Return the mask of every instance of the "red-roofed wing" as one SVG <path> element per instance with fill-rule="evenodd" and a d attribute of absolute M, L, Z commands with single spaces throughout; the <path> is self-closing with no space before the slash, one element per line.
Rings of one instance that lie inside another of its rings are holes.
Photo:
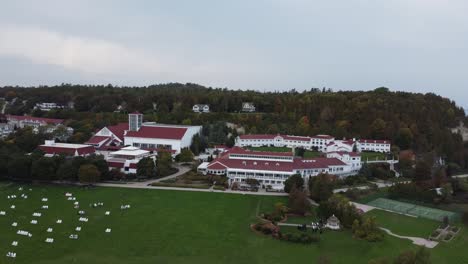
<path fill-rule="evenodd" d="M 177 140 L 181 140 L 185 134 L 187 130 L 187 128 L 177 127 L 159 127 L 147 126 L 143 126 L 137 131 L 128 131 L 126 135 L 124 136 L 129 137 L 151 138 L 170 139 Z"/>

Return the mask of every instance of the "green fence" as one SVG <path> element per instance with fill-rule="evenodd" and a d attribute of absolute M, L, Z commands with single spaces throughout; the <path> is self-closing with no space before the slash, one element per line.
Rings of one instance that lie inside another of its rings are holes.
<path fill-rule="evenodd" d="M 458 214 L 453 212 L 438 209 L 427 207 L 417 205 L 409 203 L 401 202 L 384 198 L 379 198 L 368 203 L 368 205 L 372 206 L 386 210 L 391 211 L 398 213 L 406 214 L 418 217 L 421 217 L 433 220 L 439 221 L 443 221 L 443 219 L 446 215 L 450 221 L 454 221 L 458 218 Z"/>

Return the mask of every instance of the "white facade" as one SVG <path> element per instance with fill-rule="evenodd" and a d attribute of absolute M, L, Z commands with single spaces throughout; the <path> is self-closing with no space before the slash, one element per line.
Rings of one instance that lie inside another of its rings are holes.
<path fill-rule="evenodd" d="M 327 149 L 327 145 L 335 139 L 331 136 L 325 135 L 318 135 L 314 137 L 308 137 L 285 135 L 243 135 L 237 137 L 235 141 L 235 145 L 241 147 L 245 147 L 250 146 L 254 147 L 269 146 L 281 147 L 298 148 L 302 148 L 310 150 L 315 149 L 319 151 L 325 152 Z"/>
<path fill-rule="evenodd" d="M 358 153 L 352 152 L 329 152 L 331 153 L 327 153 L 327 158 L 336 158 L 340 160 L 348 165 L 347 169 L 346 167 L 348 173 L 354 173 L 359 172 L 362 166 L 361 157 L 362 156 Z"/>
<path fill-rule="evenodd" d="M 391 152 L 391 145 L 390 141 L 384 140 L 368 140 L 362 139 L 357 141 L 357 150 L 360 152 L 365 152 L 367 151 L 372 152 L 376 152 L 387 153 Z"/>
<path fill-rule="evenodd" d="M 210 112 L 210 108 L 209 105 L 205 104 L 195 104 L 192 109 L 194 111 L 192 112 L 199 113 L 208 113 Z"/>
<path fill-rule="evenodd" d="M 236 182 L 242 183 L 250 178 L 257 179 L 260 183 L 262 187 L 270 186 L 276 189 L 282 189 L 284 186 L 284 181 L 288 179 L 291 175 L 300 174 L 307 183 L 309 177 L 316 176 L 321 173 L 327 173 L 339 176 L 347 176 L 356 174 L 358 169 L 352 165 L 356 164 L 360 161 L 339 157 L 304 159 L 295 157 L 290 153 L 280 153 L 268 152 L 250 151 L 235 147 L 215 160 L 209 163 L 202 163 L 198 168 L 199 172 L 206 174 L 225 175 L 229 178 L 229 184 Z"/>
<path fill-rule="evenodd" d="M 355 145 L 355 140 L 335 140 L 327 144 L 326 151 L 327 153 L 334 152 L 343 152 L 341 151 L 348 152 L 352 152 Z"/>
<path fill-rule="evenodd" d="M 255 112 L 256 110 L 256 108 L 252 102 L 246 102 L 242 103 L 242 111 L 245 112 Z"/>
<path fill-rule="evenodd" d="M 391 151 L 391 143 L 387 140 L 369 140 L 363 139 L 355 141 L 355 139 L 349 140 L 337 140 L 333 137 L 328 135 L 319 135 L 310 137 L 302 136 L 283 135 L 259 134 L 254 135 L 242 135 L 237 137 L 234 144 L 239 147 L 252 147 L 273 146 L 278 147 L 301 148 L 320 151 L 325 153 L 334 152 L 353 152 L 355 145 L 358 152 L 366 151 L 387 153 Z"/>
<path fill-rule="evenodd" d="M 151 157 L 154 161 L 156 158 L 155 154 L 151 154 L 150 151 L 143 150 L 138 148 L 129 146 L 130 147 L 125 147 L 119 150 L 114 152 L 110 152 L 107 157 L 106 160 L 110 168 L 114 168 L 118 169 L 122 172 L 128 174 L 132 173 L 135 174 L 137 173 L 137 163 L 142 159 L 146 157 Z"/>
<path fill-rule="evenodd" d="M 57 103 L 50 103 L 45 102 L 41 103 L 37 103 L 34 108 L 37 109 L 39 109 L 43 111 L 49 111 L 53 109 L 61 109 L 66 108 L 62 105 L 58 105 Z"/>
<path fill-rule="evenodd" d="M 130 146 L 152 151 L 167 151 L 175 155 L 179 154 L 183 148 L 187 148 L 191 145 L 193 137 L 197 134 L 201 133 L 202 126 L 192 126 L 161 124 L 152 122 L 142 122 L 143 118 L 142 114 L 136 112 L 129 115 L 129 119 L 128 123 L 120 123 L 116 125 L 103 128 L 85 143 L 104 151 L 117 149 L 126 146 Z"/>
<path fill-rule="evenodd" d="M 124 135 L 124 146 L 132 146 L 145 149 L 164 149 L 171 150 L 175 156 L 176 155 L 179 154 L 183 148 L 189 148 L 192 142 L 193 137 L 197 134 L 201 133 L 202 126 L 187 126 L 169 125 L 150 123 L 144 123 L 143 126 L 148 127 L 173 128 L 181 128 L 186 129 L 186 131 L 181 138 L 177 138 L 171 139 L 153 137 L 155 138 L 132 136 Z"/>

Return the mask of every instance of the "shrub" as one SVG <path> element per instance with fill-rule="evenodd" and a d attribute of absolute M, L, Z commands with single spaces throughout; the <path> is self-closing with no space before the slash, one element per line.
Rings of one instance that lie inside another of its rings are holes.
<path fill-rule="evenodd" d="M 280 237 L 281 240 L 295 243 L 306 244 L 310 244 L 316 242 L 317 242 L 320 240 L 318 236 L 306 233 L 287 233 L 285 234 L 281 234 Z"/>
<path fill-rule="evenodd" d="M 466 225 L 468 226 L 468 211 L 464 211 L 466 212 L 463 212 L 462 217 L 462 222 Z"/>
<path fill-rule="evenodd" d="M 432 232 L 431 237 L 435 238 L 439 236 L 440 235 L 440 231 L 436 230 Z"/>

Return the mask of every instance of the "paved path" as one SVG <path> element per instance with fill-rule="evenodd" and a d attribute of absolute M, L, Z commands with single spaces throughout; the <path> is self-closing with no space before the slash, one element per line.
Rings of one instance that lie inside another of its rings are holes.
<path fill-rule="evenodd" d="M 1 114 L 4 114 L 5 113 L 6 105 L 7 107 L 7 102 L 5 101 L 3 105 L 1 110 Z"/>
<path fill-rule="evenodd" d="M 388 234 L 390 235 L 398 238 L 411 240 L 413 244 L 426 247 L 427 248 L 433 248 L 438 245 L 438 242 L 429 240 L 423 238 L 415 237 L 401 236 L 393 233 L 388 229 L 381 227 L 379 227 L 380 229 L 384 231 Z"/>
<path fill-rule="evenodd" d="M 171 175 L 154 180 L 149 180 L 141 183 L 148 185 L 155 182 L 161 182 L 161 181 L 175 178 L 184 174 L 191 170 L 191 168 L 187 166 L 185 166 L 177 165 L 176 167 L 179 171 Z"/>
<path fill-rule="evenodd" d="M 279 226 L 285 226 L 298 227 L 298 226 L 302 227 L 304 225 L 300 224 L 284 223 L 278 223 Z M 313 226 L 311 225 L 306 225 L 307 228 L 313 228 Z"/>
<path fill-rule="evenodd" d="M 374 209 L 376 209 L 376 207 L 371 206 L 364 204 L 357 203 L 355 202 L 351 202 L 352 204 L 356 206 L 356 208 L 361 210 L 365 213 L 370 211 Z"/>
<path fill-rule="evenodd" d="M 451 176 L 454 178 L 467 178 L 468 176 L 468 174 L 464 174 L 462 175 L 457 175 Z"/>

